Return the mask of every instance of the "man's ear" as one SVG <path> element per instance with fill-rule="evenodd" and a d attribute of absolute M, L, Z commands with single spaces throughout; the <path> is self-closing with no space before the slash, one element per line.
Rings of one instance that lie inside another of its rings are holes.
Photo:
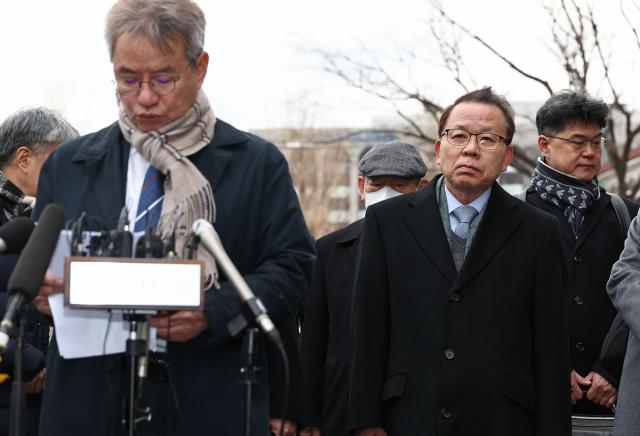
<path fill-rule="evenodd" d="M 360 199 L 364 201 L 364 186 L 365 180 L 364 176 L 359 175 L 357 181 L 358 189 L 360 197 Z"/>
<path fill-rule="evenodd" d="M 440 167 L 440 153 L 441 143 L 440 139 L 439 139 L 435 141 L 434 146 L 434 153 L 436 157 L 436 162 Z"/>
<path fill-rule="evenodd" d="M 197 78 L 199 86 L 202 86 L 208 70 L 209 56 L 207 52 L 203 51 L 196 60 L 196 64 Z"/>
<path fill-rule="evenodd" d="M 549 152 L 549 140 L 546 136 L 542 135 L 539 135 L 537 141 L 538 147 L 541 153 L 545 156 L 547 156 Z"/>
<path fill-rule="evenodd" d="M 15 153 L 15 159 L 17 166 L 19 170 L 26 174 L 29 172 L 32 163 L 35 158 L 33 151 L 29 148 L 25 146 L 20 146 Z"/>
<path fill-rule="evenodd" d="M 418 184 L 417 189 L 417 190 L 421 190 L 422 189 L 427 185 L 429 181 L 426 176 L 422 178 L 421 178 Z"/>

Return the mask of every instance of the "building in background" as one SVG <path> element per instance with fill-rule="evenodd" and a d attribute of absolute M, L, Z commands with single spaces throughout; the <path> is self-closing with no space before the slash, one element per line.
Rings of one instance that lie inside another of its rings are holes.
<path fill-rule="evenodd" d="M 275 143 L 281 150 L 288 160 L 295 188 L 310 231 L 317 238 L 346 225 L 364 216 L 364 203 L 360 200 L 356 187 L 352 185 L 358 179 L 357 164 L 361 157 L 375 144 L 391 141 L 400 141 L 412 144 L 418 149 L 428 167 L 427 178 L 431 178 L 439 172 L 433 150 L 433 143 L 403 133 L 388 120 L 374 120 L 375 127 L 368 129 L 342 128 L 305 128 L 301 129 L 285 128 L 252 130 L 253 133 Z M 513 106 L 518 114 L 516 118 L 517 126 L 513 144 L 523 150 L 530 159 L 537 158 L 537 133 L 535 125 L 535 114 L 540 103 L 520 103 Z M 497 179 L 507 191 L 514 194 L 522 191 L 529 182 L 531 176 L 510 168 Z M 424 120 L 427 130 L 436 135 L 437 125 L 435 120 Z"/>

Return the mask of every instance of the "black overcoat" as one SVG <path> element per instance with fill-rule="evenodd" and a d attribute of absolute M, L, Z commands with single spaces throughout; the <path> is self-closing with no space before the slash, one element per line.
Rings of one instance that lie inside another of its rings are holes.
<path fill-rule="evenodd" d="M 570 434 L 570 394 L 567 328 L 563 304 L 565 270 L 557 222 L 554 218 L 509 195 L 495 183 L 472 244 L 460 272 L 456 271 L 436 199 L 437 178 L 423 190 L 386 201 L 368 208 L 360 245 L 353 302 L 349 428 L 383 426 L 392 436 L 419 435 L 557 436 Z"/>
<path fill-rule="evenodd" d="M 216 229 L 228 254 L 253 291 L 274 316 L 292 316 L 300 307 L 307 292 L 313 265 L 313 242 L 306 228 L 292 184 L 285 159 L 275 146 L 253 135 L 239 131 L 218 119 L 212 143 L 189 158 L 210 182 L 216 203 Z M 239 369 L 242 361 L 242 341 L 232 340 L 227 331 L 227 323 L 240 312 L 241 302 L 223 276 L 220 289 L 207 291 L 205 295 L 205 312 L 209 328 L 199 336 L 185 343 L 169 342 L 169 377 L 176 394 L 167 400 L 170 404 L 166 418 L 169 434 L 196 436 L 207 434 L 243 435 L 244 411 Z M 36 220 L 47 203 L 58 203 L 64 207 L 68 219 L 77 219 L 82 212 L 101 218 L 108 228 L 115 228 L 118 215 L 125 202 L 127 165 L 130 147 L 116 124 L 58 147 L 44 165 L 40 178 L 34 216 Z M 47 366 L 48 370 L 41 422 L 41 436 L 112 435 L 120 433 L 122 355 L 67 360 L 60 357 L 54 336 L 49 350 Z M 267 371 L 262 371 L 253 392 L 253 411 L 255 434 L 267 434 L 268 402 Z"/>
<path fill-rule="evenodd" d="M 560 227 L 562 244 L 568 275 L 565 303 L 570 337 L 570 351 L 572 368 L 584 377 L 593 369 L 617 386 L 620 378 L 627 344 L 628 329 L 618 333 L 618 338 L 603 350 L 603 343 L 617 312 L 613 306 L 606 291 L 606 286 L 613 265 L 619 258 L 626 237 L 627 229 L 622 229 L 609 195 L 602 189 L 600 197 L 586 210 L 581 236 L 576 240 L 571 230 L 562 210 L 542 200 L 531 186 L 527 191 L 526 199 L 528 203 L 556 217 Z M 610 410 L 596 405 L 585 398 L 572 407 L 575 414 L 613 414 Z M 637 215 L 639 204 L 626 199 L 624 201 L 632 218 Z"/>
<path fill-rule="evenodd" d="M 363 220 L 359 220 L 346 227 L 331 233 L 319 239 L 316 244 L 317 258 L 311 288 L 305 307 L 302 342 L 304 411 L 304 426 L 320 427 L 324 435 L 347 435 L 347 421 L 348 364 L 349 356 L 348 339 L 351 301 L 356 257 Z"/>

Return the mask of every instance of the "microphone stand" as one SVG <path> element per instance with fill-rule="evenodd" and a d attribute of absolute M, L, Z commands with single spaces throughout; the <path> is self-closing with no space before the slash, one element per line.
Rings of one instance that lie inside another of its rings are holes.
<path fill-rule="evenodd" d="M 151 407 L 139 407 L 138 404 L 142 397 L 143 389 L 143 383 L 146 378 L 147 373 L 148 347 L 148 321 L 146 315 L 133 311 L 124 313 L 123 318 L 129 322 L 130 328 L 129 336 L 126 343 L 126 355 L 128 370 L 128 395 L 126 399 L 126 408 L 123 423 L 127 436 L 134 436 L 136 433 L 136 428 L 137 424 L 145 421 L 150 422 L 152 418 Z"/>
<path fill-rule="evenodd" d="M 252 399 L 253 386 L 257 384 L 257 376 L 261 369 L 258 365 L 255 358 L 255 346 L 259 336 L 259 330 L 255 327 L 249 327 L 246 331 L 243 343 L 243 364 L 240 371 L 243 376 L 240 383 L 245 387 L 245 436 L 251 436 L 251 421 Z"/>
<path fill-rule="evenodd" d="M 14 362 L 14 379 L 12 383 L 10 405 L 9 436 L 25 436 L 26 432 L 25 423 L 25 417 L 26 397 L 23 380 L 23 359 L 24 337 L 26 322 L 25 316 L 21 316 L 16 344 Z"/>

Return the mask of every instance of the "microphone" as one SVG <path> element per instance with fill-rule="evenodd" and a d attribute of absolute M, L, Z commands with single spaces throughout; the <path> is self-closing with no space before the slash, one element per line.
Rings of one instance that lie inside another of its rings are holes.
<path fill-rule="evenodd" d="M 59 205 L 50 203 L 43 211 L 38 223 L 27 242 L 8 281 L 8 293 L 10 294 L 4 318 L 0 324 L 0 351 L 4 351 L 8 345 L 10 332 L 14 325 L 15 318 L 26 304 L 30 303 L 37 294 L 42 284 L 47 269 L 57 243 L 59 234 L 64 225 L 65 217 L 64 209 Z"/>
<path fill-rule="evenodd" d="M 121 210 L 120 216 L 118 222 L 117 229 L 110 232 L 111 246 L 111 256 L 116 257 L 132 257 L 133 236 L 129 229 L 128 214 L 128 210 L 126 204 Z"/>
<path fill-rule="evenodd" d="M 29 237 L 35 226 L 29 218 L 25 217 L 18 217 L 12 219 L 4 225 L 0 227 L 0 252 L 5 252 L 8 254 L 13 254 L 19 252 L 25 245 Z"/>
<path fill-rule="evenodd" d="M 244 304 L 246 308 L 258 327 L 272 340 L 279 346 L 283 344 L 280 336 L 261 301 L 255 296 L 227 254 L 217 233 L 211 224 L 203 219 L 197 219 L 192 226 L 192 233 L 197 236 L 204 247 L 215 259 L 229 280 Z"/>

